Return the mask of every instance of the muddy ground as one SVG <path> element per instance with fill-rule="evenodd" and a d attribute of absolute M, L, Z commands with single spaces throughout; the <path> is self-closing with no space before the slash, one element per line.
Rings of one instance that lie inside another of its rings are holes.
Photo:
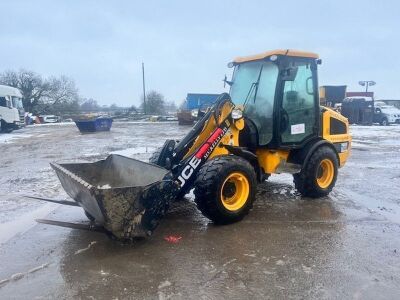
<path fill-rule="evenodd" d="M 174 124 L 138 123 L 115 123 L 111 132 L 81 135 L 73 124 L 30 127 L 0 138 L 0 299 L 222 299 L 400 299 L 400 126 L 380 127 L 352 127 L 354 143 L 351 159 L 340 172 L 336 187 L 329 197 L 317 200 L 301 198 L 293 188 L 291 175 L 276 175 L 260 186 L 254 208 L 242 222 L 227 226 L 214 226 L 198 212 L 190 198 L 172 208 L 152 237 L 132 244 L 121 244 L 102 234 L 38 224 L 33 219 L 45 217 L 53 219 L 81 222 L 86 219 L 80 208 L 58 206 L 24 199 L 25 194 L 62 199 L 66 197 L 55 175 L 49 166 L 49 162 L 76 159 L 92 161 L 105 157 L 108 153 L 115 152 L 145 160 L 167 138 L 180 138 L 189 128 Z M 178 243 L 172 244 L 163 239 L 170 235 L 183 237 Z"/>

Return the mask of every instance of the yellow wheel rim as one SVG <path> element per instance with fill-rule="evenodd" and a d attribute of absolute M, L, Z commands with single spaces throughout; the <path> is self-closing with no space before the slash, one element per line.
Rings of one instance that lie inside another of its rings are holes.
<path fill-rule="evenodd" d="M 242 208 L 246 203 L 249 196 L 250 191 L 250 187 L 249 182 L 245 175 L 241 173 L 236 172 L 229 175 L 225 180 L 222 185 L 221 192 L 221 197 L 222 203 L 225 208 L 230 211 L 236 211 Z"/>
<path fill-rule="evenodd" d="M 320 188 L 328 188 L 331 183 L 332 183 L 334 176 L 335 171 L 333 162 L 329 159 L 323 159 L 320 163 L 320 164 L 317 171 L 317 182 Z"/>

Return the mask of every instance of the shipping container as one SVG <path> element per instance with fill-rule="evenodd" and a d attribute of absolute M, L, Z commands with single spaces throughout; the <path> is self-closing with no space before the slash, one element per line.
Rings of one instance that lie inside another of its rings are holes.
<path fill-rule="evenodd" d="M 186 99 L 186 108 L 187 110 L 200 109 L 205 109 L 213 104 L 215 101 L 220 95 L 221 94 L 212 94 L 188 93 Z"/>

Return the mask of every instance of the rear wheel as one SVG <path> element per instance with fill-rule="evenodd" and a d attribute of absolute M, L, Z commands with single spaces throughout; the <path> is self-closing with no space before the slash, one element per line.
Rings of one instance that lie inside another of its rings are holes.
<path fill-rule="evenodd" d="M 226 224 L 235 222 L 240 220 L 246 215 L 252 207 L 256 191 L 256 175 L 253 167 L 245 160 L 239 157 L 238 156 L 219 156 L 207 162 L 200 170 L 194 185 L 195 201 L 199 210 L 208 218 L 217 224 Z"/>
<path fill-rule="evenodd" d="M 307 164 L 300 173 L 294 174 L 294 183 L 297 190 L 304 196 L 316 198 L 328 195 L 333 188 L 336 182 L 338 171 L 338 160 L 334 150 L 326 146 L 322 146 L 313 153 Z"/>

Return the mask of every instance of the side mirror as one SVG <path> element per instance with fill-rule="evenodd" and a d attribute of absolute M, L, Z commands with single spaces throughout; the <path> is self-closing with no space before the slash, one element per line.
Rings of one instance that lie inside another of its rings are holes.
<path fill-rule="evenodd" d="M 296 77 L 298 71 L 298 67 L 290 67 L 283 70 L 281 76 L 283 81 L 294 81 Z"/>
<path fill-rule="evenodd" d="M 227 78 L 226 73 L 223 80 L 224 84 L 224 89 L 226 86 L 227 83 L 230 87 L 233 83 L 232 81 L 228 81 Z"/>
<path fill-rule="evenodd" d="M 314 94 L 312 81 L 312 77 L 308 77 L 306 80 L 306 91 L 308 95 L 312 95 Z"/>

